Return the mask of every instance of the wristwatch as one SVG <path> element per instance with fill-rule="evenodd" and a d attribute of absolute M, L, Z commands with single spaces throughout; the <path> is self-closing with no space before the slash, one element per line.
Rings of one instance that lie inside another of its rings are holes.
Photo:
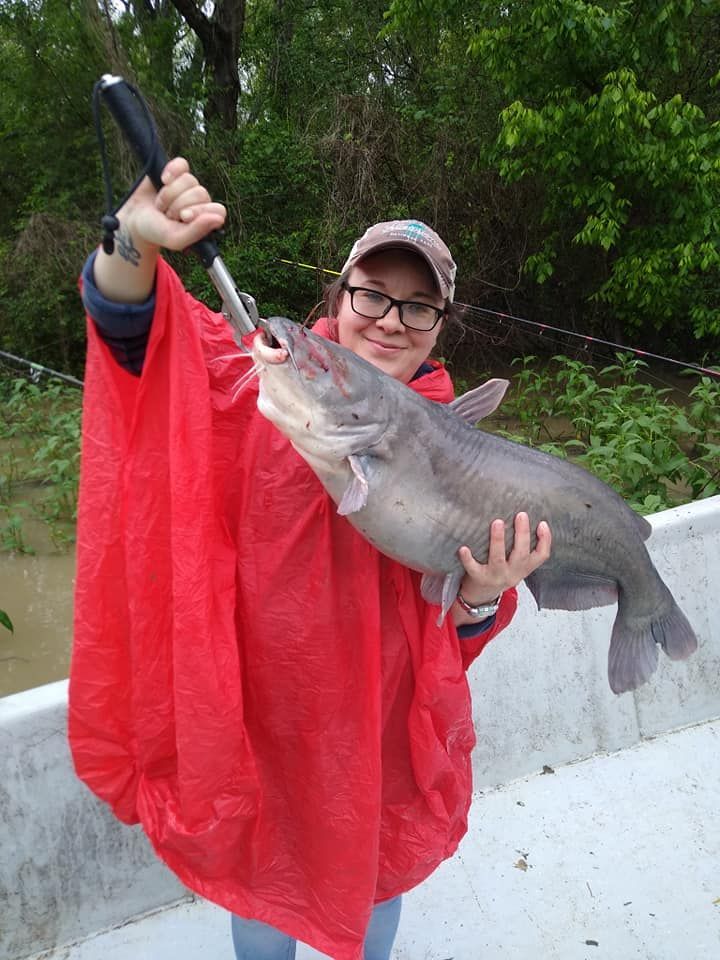
<path fill-rule="evenodd" d="M 482 620 L 492 616 L 496 613 L 500 602 L 500 594 L 495 600 L 485 604 L 473 605 L 467 602 L 460 592 L 457 596 L 457 601 L 462 610 L 469 616 L 476 620 Z"/>

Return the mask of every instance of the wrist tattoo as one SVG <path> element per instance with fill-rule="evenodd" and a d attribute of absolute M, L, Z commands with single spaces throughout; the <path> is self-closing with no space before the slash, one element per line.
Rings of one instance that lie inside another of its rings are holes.
<path fill-rule="evenodd" d="M 134 245 L 130 233 L 126 229 L 120 228 L 116 234 L 116 239 L 117 251 L 120 256 L 133 266 L 138 267 L 140 260 L 140 252 Z"/>

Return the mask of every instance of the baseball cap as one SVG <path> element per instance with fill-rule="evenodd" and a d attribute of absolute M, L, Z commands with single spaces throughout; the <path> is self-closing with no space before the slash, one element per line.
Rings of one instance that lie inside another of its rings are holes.
<path fill-rule="evenodd" d="M 396 220 L 378 223 L 368 228 L 365 232 L 355 243 L 343 268 L 342 273 L 367 256 L 385 249 L 397 248 L 409 250 L 423 257 L 429 266 L 436 280 L 441 294 L 446 300 L 453 301 L 455 286 L 456 265 L 447 246 L 436 232 L 422 222 L 415 220 Z"/>

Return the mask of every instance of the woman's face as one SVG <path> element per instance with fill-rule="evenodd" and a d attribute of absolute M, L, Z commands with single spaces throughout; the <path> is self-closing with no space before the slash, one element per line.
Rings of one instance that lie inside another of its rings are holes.
<path fill-rule="evenodd" d="M 338 300 L 337 321 L 339 343 L 395 378 L 407 383 L 429 355 L 442 328 L 443 319 L 430 331 L 419 331 L 404 327 L 400 320 L 397 306 L 393 306 L 384 318 L 370 319 L 355 313 L 352 307 L 350 293 L 343 289 Z M 369 288 L 399 300 L 416 301 L 440 308 L 444 308 L 444 301 L 437 289 L 430 269 L 421 257 L 400 249 L 392 249 L 369 255 L 352 268 L 347 278 L 348 286 Z"/>

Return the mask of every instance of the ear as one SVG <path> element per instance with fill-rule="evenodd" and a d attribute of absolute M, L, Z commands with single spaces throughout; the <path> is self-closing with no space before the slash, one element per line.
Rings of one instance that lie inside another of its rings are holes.
<path fill-rule="evenodd" d="M 344 299 L 348 296 L 347 292 L 342 284 L 346 277 L 340 276 L 333 284 L 329 291 L 326 292 L 333 294 L 328 299 L 328 301 L 333 301 L 334 314 L 336 317 L 344 302 Z"/>
<path fill-rule="evenodd" d="M 433 331 L 436 335 L 436 342 L 445 330 L 449 320 L 449 305 L 446 303 L 443 309 L 443 312 L 438 323 Z"/>

